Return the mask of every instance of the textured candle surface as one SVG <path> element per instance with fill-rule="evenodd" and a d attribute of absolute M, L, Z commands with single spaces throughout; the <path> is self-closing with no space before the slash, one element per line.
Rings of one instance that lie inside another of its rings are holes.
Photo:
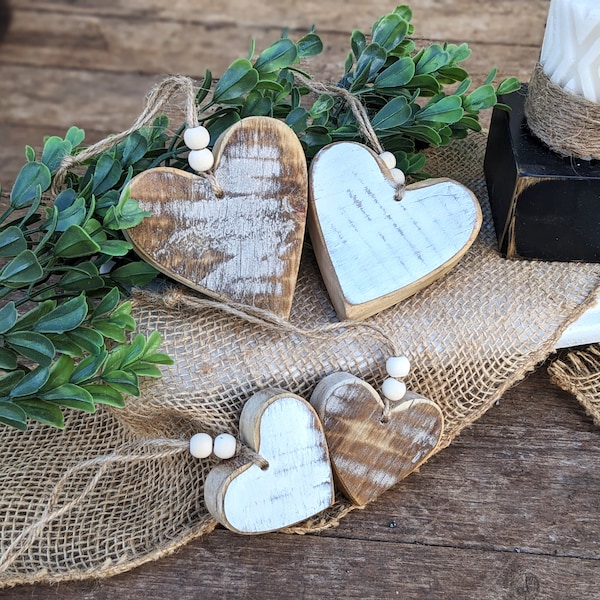
<path fill-rule="evenodd" d="M 566 90 L 594 102 L 600 102 L 600 3 L 596 0 L 552 0 L 550 6 L 540 60 L 546 74 L 552 81 Z"/>

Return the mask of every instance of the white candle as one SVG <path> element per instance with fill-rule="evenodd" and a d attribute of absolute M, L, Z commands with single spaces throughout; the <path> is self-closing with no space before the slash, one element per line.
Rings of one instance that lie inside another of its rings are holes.
<path fill-rule="evenodd" d="M 547 76 L 555 83 L 570 93 L 584 97 L 592 102 L 600 102 L 600 0 L 551 0 L 544 39 L 541 52 L 540 62 Z"/>

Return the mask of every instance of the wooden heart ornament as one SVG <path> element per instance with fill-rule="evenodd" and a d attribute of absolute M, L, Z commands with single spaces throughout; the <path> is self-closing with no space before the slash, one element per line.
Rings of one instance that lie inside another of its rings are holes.
<path fill-rule="evenodd" d="M 325 377 L 316 387 L 310 399 L 324 425 L 335 477 L 340 489 L 356 504 L 362 506 L 373 500 L 420 466 L 435 450 L 443 430 L 443 416 L 439 407 L 433 402 L 413 392 L 407 392 L 404 399 L 392 406 L 387 422 L 382 421 L 384 404 L 376 390 L 366 382 L 348 373 L 338 372 Z"/>
<path fill-rule="evenodd" d="M 360 143 L 340 142 L 324 147 L 313 160 L 310 177 L 309 228 L 312 243 L 321 272 L 336 312 L 341 319 L 361 319 L 376 313 L 415 293 L 449 271 L 461 258 L 476 238 L 482 222 L 481 210 L 478 201 L 469 189 L 449 179 L 436 179 L 408 186 L 401 201 L 395 200 L 395 185 L 389 169 L 373 151 Z"/>
<path fill-rule="evenodd" d="M 241 465 L 231 461 L 218 465 L 209 472 L 204 485 L 205 503 L 212 517 L 236 533 L 255 534 L 273 531 L 299 522 L 331 506 L 334 499 L 333 477 L 323 427 L 315 411 L 309 403 L 292 393 L 277 389 L 268 389 L 257 393 L 246 402 L 240 416 L 240 435 L 242 442 L 268 462 L 268 467 L 263 469 L 258 464 L 247 462 Z"/>
<path fill-rule="evenodd" d="M 219 300 L 239 303 L 268 310 L 284 318 L 289 316 L 297 277 L 306 221 L 307 189 L 306 159 L 301 145 L 293 131 L 281 121 L 267 117 L 248 117 L 235 124 L 222 135 L 214 146 L 215 164 L 214 177 L 223 194 L 207 178 L 172 168 L 162 167 L 148 170 L 134 177 L 129 185 L 130 197 L 138 201 L 141 207 L 153 215 L 126 232 L 138 255 L 163 273 L 188 286 Z"/>

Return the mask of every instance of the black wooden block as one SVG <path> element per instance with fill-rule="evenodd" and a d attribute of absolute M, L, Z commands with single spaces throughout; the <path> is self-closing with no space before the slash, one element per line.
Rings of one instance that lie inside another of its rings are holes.
<path fill-rule="evenodd" d="M 508 258 L 539 259 L 557 261 L 577 261 L 600 262 L 600 161 L 587 161 L 565 158 L 550 150 L 529 131 L 524 114 L 525 90 L 499 97 L 499 101 L 511 107 L 509 112 L 495 108 L 492 115 L 484 166 L 493 217 L 500 251 Z"/>

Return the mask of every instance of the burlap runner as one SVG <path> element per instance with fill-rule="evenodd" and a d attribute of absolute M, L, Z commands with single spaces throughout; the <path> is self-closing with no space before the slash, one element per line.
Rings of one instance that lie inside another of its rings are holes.
<path fill-rule="evenodd" d="M 100 409 L 96 415 L 72 413 L 64 433 L 35 425 L 27 435 L 3 429 L 3 459 L 0 464 L 3 517 L 0 527 L 0 584 L 110 576 L 172 552 L 187 541 L 210 532 L 216 526 L 203 505 L 203 482 L 212 462 L 192 459 L 185 450 L 185 438 L 197 431 L 236 433 L 237 416 L 245 399 L 256 390 L 275 384 L 307 397 L 319 378 L 335 370 L 346 370 L 377 385 L 382 381 L 384 361 L 391 347 L 372 327 L 355 327 L 316 336 L 274 330 L 231 315 L 215 307 L 198 309 L 186 295 L 176 291 L 157 302 L 141 295 L 136 298 L 135 314 L 144 333 L 158 328 L 164 335 L 164 349 L 177 360 L 161 380 L 148 382 L 140 399 L 131 399 L 123 411 Z M 447 420 L 443 446 L 490 408 L 501 395 L 549 355 L 564 328 L 583 311 L 600 281 L 600 265 L 507 261 L 498 255 L 482 172 L 485 136 L 475 136 L 433 153 L 428 165 L 431 174 L 452 177 L 471 187 L 483 203 L 484 224 L 480 237 L 458 266 L 445 277 L 414 296 L 368 321 L 368 325 L 379 327 L 414 364 L 407 386 L 439 403 Z M 303 260 L 290 322 L 306 329 L 334 322 L 335 316 L 309 250 Z M 331 510 L 292 530 L 307 532 L 334 524 L 352 508 L 341 497 Z"/>

